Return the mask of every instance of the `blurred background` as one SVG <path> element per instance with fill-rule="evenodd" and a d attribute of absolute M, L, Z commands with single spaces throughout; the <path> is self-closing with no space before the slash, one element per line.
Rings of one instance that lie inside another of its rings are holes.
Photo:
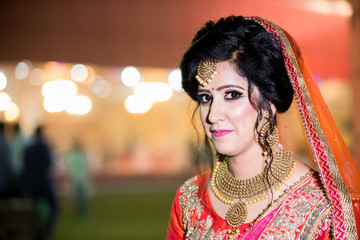
<path fill-rule="evenodd" d="M 0 189 L 2 199 L 0 203 L 0 239 L 164 239 L 172 201 L 178 186 L 197 172 L 195 161 L 201 148 L 191 122 L 194 105 L 181 89 L 181 80 L 178 65 L 196 30 L 207 21 L 230 15 L 257 15 L 270 20 L 285 29 L 295 37 L 305 53 L 318 80 L 323 95 L 348 146 L 359 166 L 360 156 L 360 9 L 358 1 L 332 0 L 184 0 L 180 1 L 170 0 L 54 0 L 50 1 L 0 0 L 0 152 Z"/>

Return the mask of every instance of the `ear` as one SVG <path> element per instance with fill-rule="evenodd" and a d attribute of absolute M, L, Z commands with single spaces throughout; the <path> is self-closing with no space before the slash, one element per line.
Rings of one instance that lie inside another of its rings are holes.
<path fill-rule="evenodd" d="M 277 112 L 276 108 L 274 104 L 270 102 L 270 107 L 273 115 L 274 117 Z"/>

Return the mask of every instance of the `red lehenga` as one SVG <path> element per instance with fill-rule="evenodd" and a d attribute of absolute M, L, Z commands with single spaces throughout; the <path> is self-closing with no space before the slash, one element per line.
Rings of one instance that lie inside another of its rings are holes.
<path fill-rule="evenodd" d="M 331 221 L 331 206 L 320 187 L 315 173 L 306 176 L 290 188 L 291 190 L 275 202 L 273 206 L 254 223 L 246 223 L 240 226 L 240 232 L 236 239 L 240 240 L 249 239 L 328 239 Z M 228 231 L 229 227 L 226 221 L 217 214 L 213 209 L 210 201 L 208 184 L 210 171 L 189 180 L 178 189 L 171 212 L 171 217 L 169 226 L 167 239 L 172 240 L 185 239 L 224 240 L 229 236 Z"/>
<path fill-rule="evenodd" d="M 278 36 L 281 41 L 285 65 L 294 90 L 294 102 L 292 108 L 297 110 L 300 125 L 304 133 L 304 141 L 308 147 L 310 160 L 318 173 L 318 178 L 314 175 L 308 176 L 295 185 L 287 194 L 276 203 L 253 224 L 246 223 L 240 226 L 240 235 L 235 239 L 328 239 L 331 235 L 331 239 L 357 240 L 360 233 L 360 174 L 344 142 L 320 93 L 317 83 L 296 41 L 286 32 L 274 24 L 264 19 L 257 17 L 246 17 L 250 21 L 254 21 L 263 26 L 265 30 Z M 208 194 L 208 173 L 189 179 L 177 192 L 172 209 L 168 231 L 167 239 L 228 239 L 226 221 L 218 216 L 212 208 Z M 280 114 L 278 118 L 281 144 L 287 141 L 281 141 L 281 129 L 287 129 L 294 128 L 293 123 Z"/>

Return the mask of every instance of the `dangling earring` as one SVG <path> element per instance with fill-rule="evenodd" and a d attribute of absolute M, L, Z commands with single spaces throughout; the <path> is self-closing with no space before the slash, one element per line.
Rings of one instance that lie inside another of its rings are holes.
<path fill-rule="evenodd" d="M 277 128 L 277 127 L 272 125 L 269 119 L 269 114 L 266 110 L 265 115 L 265 119 L 267 120 L 260 130 L 260 135 L 258 139 L 259 143 L 263 149 L 263 156 L 267 157 L 269 155 L 269 151 L 268 147 L 265 142 L 265 138 L 271 149 L 276 143 L 277 143 L 279 138 L 279 134 Z M 268 132 L 270 129 L 270 134 L 268 134 Z"/>

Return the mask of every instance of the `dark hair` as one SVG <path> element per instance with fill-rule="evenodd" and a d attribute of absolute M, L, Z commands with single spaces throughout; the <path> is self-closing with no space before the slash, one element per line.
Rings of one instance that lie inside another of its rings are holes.
<path fill-rule="evenodd" d="M 201 60 L 212 60 L 218 62 L 229 61 L 237 72 L 248 81 L 249 100 L 253 107 L 259 111 L 258 119 L 255 125 L 256 130 L 263 115 L 263 110 L 267 110 L 270 114 L 270 121 L 276 126 L 276 119 L 270 108 L 270 103 L 273 103 L 279 113 L 287 111 L 292 102 L 294 93 L 284 62 L 281 45 L 281 40 L 275 35 L 266 31 L 259 23 L 241 16 L 231 16 L 226 18 L 222 18 L 216 22 L 209 21 L 202 27 L 198 30 L 193 39 L 189 48 L 185 53 L 180 63 L 180 67 L 182 74 L 182 87 L 193 100 L 198 101 L 197 97 L 198 83 L 195 77 L 197 73 L 197 68 Z M 259 90 L 259 98 L 255 100 L 251 97 L 254 86 Z M 207 137 L 204 142 L 208 142 Z"/>
<path fill-rule="evenodd" d="M 43 137 L 43 126 L 39 126 L 41 125 L 37 126 L 34 132 L 34 134 L 35 138 L 40 139 L 44 138 Z"/>

